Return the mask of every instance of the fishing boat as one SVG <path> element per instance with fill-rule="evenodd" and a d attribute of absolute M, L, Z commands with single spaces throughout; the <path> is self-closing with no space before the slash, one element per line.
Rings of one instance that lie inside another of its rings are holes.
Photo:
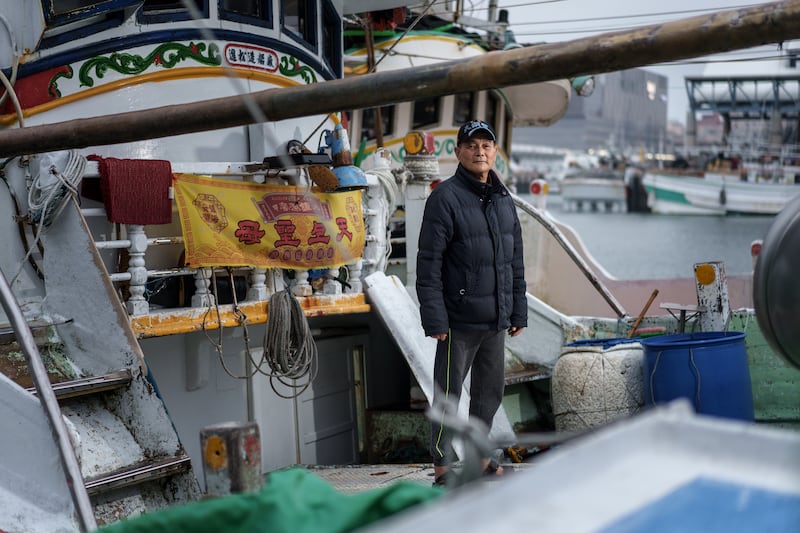
<path fill-rule="evenodd" d="M 700 77 L 687 77 L 685 81 L 690 108 L 687 118 L 687 145 L 682 156 L 682 169 L 651 168 L 644 174 L 643 182 L 651 209 L 654 213 L 713 215 L 737 214 L 754 215 L 776 215 L 800 190 L 800 156 L 797 149 L 793 123 L 798 113 L 796 102 L 798 78 L 792 55 L 783 60 L 750 62 L 730 72 L 727 65 L 711 63 Z M 718 141 L 721 148 L 701 147 L 697 145 L 696 113 L 713 113 L 720 118 L 722 135 Z"/>
<path fill-rule="evenodd" d="M 707 164 L 705 169 L 698 171 L 687 169 L 650 169 L 644 174 L 643 183 L 648 196 L 648 205 L 653 213 L 668 214 L 721 215 L 730 214 L 761 215 L 774 215 L 781 211 L 788 202 L 800 192 L 800 156 L 784 150 L 774 152 L 753 154 L 746 154 L 742 157 L 724 156 L 715 158 Z"/>
<path fill-rule="evenodd" d="M 396 2 L 142 2 L 4 2 L 1 20 L 12 45 L 1 58 L 4 88 L 0 155 L 7 194 L 0 198 L 2 243 L 0 290 L 3 307 L 0 441 L 6 454 L 0 463 L 0 529 L 7 531 L 80 531 L 236 490 L 230 464 L 254 478 L 295 465 L 352 465 L 400 448 L 410 435 L 380 416 L 399 412 L 425 425 L 420 411 L 412 412 L 412 400 L 432 396 L 432 340 L 424 336 L 409 288 L 414 283 L 414 243 L 424 205 L 435 179 L 419 160 L 436 159 L 425 136 L 410 138 L 399 171 L 375 149 L 365 171 L 355 165 L 348 127 L 359 127 L 355 110 L 409 101 L 408 84 L 419 88 L 414 98 L 441 97 L 469 90 L 485 103 L 496 86 L 545 83 L 606 69 L 708 53 L 734 41 L 740 46 L 762 41 L 764 13 L 755 8 L 736 12 L 746 23 L 690 19 L 684 27 L 708 37 L 689 51 L 676 47 L 668 30 L 663 43 L 632 31 L 617 50 L 601 37 L 566 47 L 522 47 L 414 68 L 344 78 L 343 18 L 363 11 L 394 9 Z M 587 282 L 603 311 L 570 299 L 577 312 L 556 306 L 557 295 L 539 297 L 543 273 L 530 277 L 530 328 L 508 345 L 508 395 L 528 404 L 528 384 L 547 382 L 564 346 L 583 339 L 622 336 L 645 326 L 675 332 L 681 323 L 668 315 L 632 317 L 592 271 L 593 267 L 538 208 L 517 199 L 533 255 L 555 241 L 579 269 L 573 279 Z M 699 320 L 720 320 L 748 334 L 749 353 L 762 359 L 750 369 L 760 393 L 756 420 L 791 425 L 797 413 L 775 410 L 778 394 L 767 387 L 794 379 L 763 339 L 749 309 L 725 314 L 703 313 Z M 396 261 L 404 278 L 387 274 L 391 244 L 387 229 L 398 206 L 404 206 L 406 261 Z M 770 39 L 796 37 L 800 4 L 770 8 Z M 492 433 L 508 435 L 535 416 L 522 409 L 502 408 Z M 627 297 L 638 308 L 653 288 L 632 283 Z M 591 60 L 559 56 L 576 48 L 597 50 Z M 558 117 L 566 95 L 562 94 L 542 116 Z M 511 111 L 498 105 L 505 133 L 511 128 Z M 566 279 L 565 271 L 544 274 Z M 709 37 L 735 35 L 735 41 Z"/>
<path fill-rule="evenodd" d="M 509 161 L 512 128 L 520 126 L 548 126 L 564 116 L 575 86 L 586 83 L 586 77 L 578 77 L 572 80 L 562 79 L 482 91 L 460 92 L 439 97 L 421 99 L 375 108 L 352 111 L 350 127 L 353 138 L 359 142 L 358 157 L 367 158 L 379 148 L 396 165 L 403 162 L 407 153 L 403 142 L 408 132 L 423 130 L 432 137 L 431 153 L 436 156 L 441 174 L 445 176 L 453 175 L 457 164 L 455 150 L 457 127 L 476 116 L 493 124 L 498 135 L 499 152 L 495 170 L 504 182 L 513 184 L 513 175 Z M 394 23 L 381 23 L 375 30 L 354 24 L 344 29 L 349 47 L 345 52 L 345 75 L 351 75 L 421 67 L 442 62 L 470 58 L 520 46 L 508 29 L 508 14 L 503 10 L 495 17 L 496 7 L 489 7 L 488 20 L 501 20 L 494 31 L 476 34 L 463 23 L 465 15 L 444 5 L 433 4 L 428 12 L 411 28 L 412 19 L 404 20 L 402 16 L 395 17 Z M 486 22 L 475 18 L 473 24 L 477 26 Z"/>
<path fill-rule="evenodd" d="M 569 211 L 589 210 L 604 212 L 623 212 L 627 209 L 626 201 L 627 193 L 622 171 L 605 168 L 594 168 L 592 169 L 573 169 L 566 173 L 560 184 L 562 203 L 562 209 Z"/>

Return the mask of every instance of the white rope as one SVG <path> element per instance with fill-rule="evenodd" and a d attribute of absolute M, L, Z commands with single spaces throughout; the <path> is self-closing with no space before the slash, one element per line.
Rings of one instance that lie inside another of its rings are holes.
<path fill-rule="evenodd" d="M 386 233 L 385 237 L 386 247 L 384 258 L 388 258 L 391 254 L 392 250 L 391 241 L 391 231 L 390 220 L 396 207 L 396 202 L 397 198 L 400 194 L 400 190 L 392 170 L 387 165 L 384 167 L 376 167 L 366 172 L 367 174 L 375 176 L 378 180 L 385 194 L 381 201 L 385 203 L 386 211 L 386 216 L 384 221 L 382 221 L 386 229 Z"/>
<path fill-rule="evenodd" d="M 78 194 L 77 188 L 83 176 L 86 165 L 86 159 L 75 150 L 44 154 L 41 158 L 39 171 L 31 182 L 28 193 L 28 199 L 29 219 L 36 224 L 48 226 L 58 217 L 65 207 L 70 195 L 77 198 Z"/>
<path fill-rule="evenodd" d="M 378 178 L 379 182 L 385 191 L 387 204 L 390 211 L 396 206 L 396 200 L 400 193 L 399 188 L 396 182 L 394 175 L 388 166 L 385 168 L 374 168 L 367 171 L 366 174 L 373 175 Z M 391 211 L 388 215 L 391 216 Z"/>
<path fill-rule="evenodd" d="M 63 211 L 69 201 L 77 201 L 78 195 L 78 186 L 83 176 L 86 165 L 86 159 L 76 151 L 72 150 L 44 154 L 39 160 L 39 172 L 30 180 L 28 194 L 28 221 L 36 227 L 35 237 L 25 256 L 20 262 L 18 269 L 9 282 L 12 286 L 22 272 L 25 264 L 36 248 L 45 227 L 49 226 Z"/>

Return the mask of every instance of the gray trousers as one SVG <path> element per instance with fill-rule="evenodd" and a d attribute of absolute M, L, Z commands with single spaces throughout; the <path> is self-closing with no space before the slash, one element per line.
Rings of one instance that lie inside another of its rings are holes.
<path fill-rule="evenodd" d="M 434 404 L 442 397 L 458 404 L 467 373 L 471 369 L 470 396 L 469 415 L 479 418 L 491 429 L 493 418 L 502 401 L 504 390 L 504 352 L 505 330 L 449 330 L 447 339 L 438 342 L 434 366 Z M 431 453 L 435 466 L 448 465 L 457 459 L 452 447 L 453 436 L 449 430 L 442 425 L 441 421 L 432 421 L 431 426 Z"/>

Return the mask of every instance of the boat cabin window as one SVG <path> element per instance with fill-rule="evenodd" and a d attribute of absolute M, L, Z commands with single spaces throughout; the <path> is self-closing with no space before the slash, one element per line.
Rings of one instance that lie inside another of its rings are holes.
<path fill-rule="evenodd" d="M 140 22 L 151 23 L 186 20 L 191 20 L 191 15 L 189 11 L 180 0 L 145 0 L 142 5 L 137 18 Z M 193 5 L 203 18 L 208 18 L 208 0 L 190 0 Z"/>
<path fill-rule="evenodd" d="M 342 44 L 342 23 L 340 18 L 335 9 L 329 0 L 323 0 L 322 5 L 322 33 L 321 50 L 323 58 L 337 77 L 342 77 L 342 54 L 341 50 Z"/>
<path fill-rule="evenodd" d="M 314 0 L 282 0 L 281 4 L 282 12 L 282 25 L 285 33 L 299 41 L 303 42 L 313 49 L 317 45 L 316 34 L 315 15 L 316 17 L 315 4 Z"/>
<path fill-rule="evenodd" d="M 40 48 L 47 48 L 68 42 L 110 28 L 117 27 L 124 22 L 127 8 L 128 16 L 134 7 L 139 4 L 141 0 L 108 0 L 104 1 L 76 0 L 43 0 L 42 5 L 47 26 Z"/>
<path fill-rule="evenodd" d="M 272 4 L 271 0 L 219 0 L 219 16 L 222 19 L 268 27 L 272 27 Z"/>
<path fill-rule="evenodd" d="M 96 4 L 102 4 L 102 2 L 98 2 L 95 0 L 51 0 L 50 5 L 49 14 L 54 15 L 63 15 L 83 10 L 88 10 Z"/>
<path fill-rule="evenodd" d="M 361 136 L 362 140 L 367 139 L 375 139 L 377 134 L 376 125 L 376 107 L 362 110 L 362 115 Z M 381 112 L 382 134 L 387 135 L 393 131 L 394 127 L 394 106 L 384 106 L 380 108 Z"/>
<path fill-rule="evenodd" d="M 426 99 L 416 100 L 413 104 L 413 114 L 412 129 L 420 129 L 438 124 L 440 113 L 440 98 L 428 98 Z"/>
<path fill-rule="evenodd" d="M 453 124 L 459 126 L 475 117 L 475 113 L 474 111 L 475 93 L 459 93 L 455 95 L 453 118 Z"/>

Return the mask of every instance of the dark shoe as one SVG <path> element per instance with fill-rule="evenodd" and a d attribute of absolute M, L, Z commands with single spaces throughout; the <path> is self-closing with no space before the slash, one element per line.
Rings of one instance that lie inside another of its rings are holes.
<path fill-rule="evenodd" d="M 508 469 L 502 467 L 495 459 L 491 459 L 482 473 L 483 477 L 491 479 L 498 479 L 504 476 L 508 470 Z"/>
<path fill-rule="evenodd" d="M 452 475 L 450 470 L 447 470 L 435 478 L 434 482 L 432 484 L 433 487 L 440 487 L 444 488 L 448 486 L 450 479 Z"/>

